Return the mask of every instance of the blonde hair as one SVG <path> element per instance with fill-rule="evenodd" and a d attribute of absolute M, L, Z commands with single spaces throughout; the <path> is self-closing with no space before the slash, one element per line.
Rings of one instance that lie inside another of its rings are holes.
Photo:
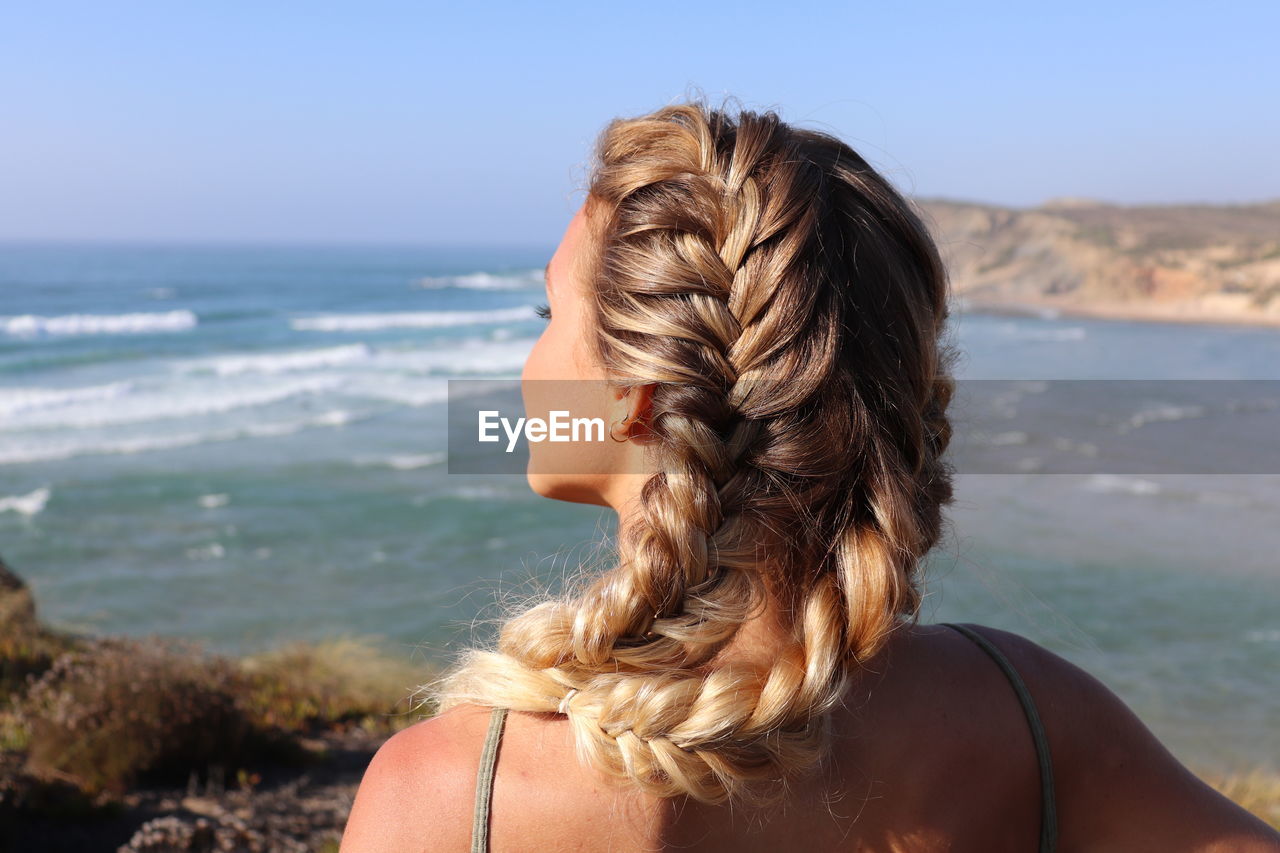
<path fill-rule="evenodd" d="M 947 415 L 955 350 L 939 342 L 947 316 L 947 277 L 934 242 L 910 204 L 851 148 L 830 134 L 788 126 L 773 112 L 729 111 L 690 101 L 608 124 L 597 142 L 587 201 L 593 236 L 586 266 L 598 331 L 594 346 L 619 384 L 655 384 L 649 425 L 655 470 L 643 487 L 638 523 L 618 532 L 617 564 L 578 590 L 526 607 L 504 623 L 495 649 L 472 649 L 432 690 L 442 710 L 463 703 L 567 714 L 582 761 L 656 795 L 763 802 L 826 754 L 830 717 L 857 668 L 879 651 L 892 631 L 915 618 L 919 606 L 918 563 L 941 536 L 942 506 L 952 500 L 951 469 L 941 460 L 952 434 Z M 766 665 L 715 659 L 767 599 L 776 603 L 786 641 Z"/>

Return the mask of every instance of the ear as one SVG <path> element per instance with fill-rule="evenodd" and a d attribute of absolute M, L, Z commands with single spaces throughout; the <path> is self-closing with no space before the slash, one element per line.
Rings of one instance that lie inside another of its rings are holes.
<path fill-rule="evenodd" d="M 620 387 L 613 390 L 614 405 L 613 424 L 626 419 L 626 428 L 619 427 L 619 433 L 625 432 L 628 438 L 641 437 L 651 434 L 648 426 L 652 415 L 652 397 L 656 386 L 655 382 L 627 387 Z"/>

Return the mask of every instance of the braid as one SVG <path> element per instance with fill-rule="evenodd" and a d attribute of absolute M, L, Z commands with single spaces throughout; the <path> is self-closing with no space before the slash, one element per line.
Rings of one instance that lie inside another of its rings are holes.
<path fill-rule="evenodd" d="M 854 672 L 918 606 L 915 566 L 939 537 L 942 505 L 951 499 L 949 471 L 939 461 L 949 441 L 949 376 L 936 340 L 945 318 L 945 273 L 927 232 L 897 193 L 844 144 L 822 133 L 792 129 L 771 112 L 728 114 L 685 103 L 636 119 L 612 121 L 601 136 L 589 198 L 600 235 L 592 272 L 598 355 L 622 383 L 652 385 L 653 473 L 645 483 L 634 522 L 619 532 L 618 564 L 577 594 L 541 603 L 506 622 L 495 651 L 473 650 L 441 684 L 441 708 L 467 701 L 568 715 L 583 760 L 660 796 L 689 795 L 708 802 L 778 793 L 776 785 L 811 767 L 827 749 L 829 711 L 838 704 Z M 716 659 L 765 602 L 775 601 L 785 639 L 765 663 Z"/>

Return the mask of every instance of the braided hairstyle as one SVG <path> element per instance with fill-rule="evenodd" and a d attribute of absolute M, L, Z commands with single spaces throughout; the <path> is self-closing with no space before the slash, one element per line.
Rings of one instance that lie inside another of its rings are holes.
<path fill-rule="evenodd" d="M 464 702 L 568 715 L 582 761 L 659 796 L 687 795 L 705 802 L 766 801 L 825 755 L 830 717 L 858 667 L 879 651 L 892 631 L 916 618 L 918 563 L 942 535 L 942 506 L 952 501 L 951 468 L 941 460 L 952 433 L 947 417 L 956 350 L 939 342 L 947 316 L 947 275 L 929 231 L 903 197 L 850 147 L 831 135 L 786 125 L 774 112 L 726 111 L 691 101 L 608 124 L 597 142 L 587 202 L 594 233 L 588 277 L 597 327 L 595 350 L 619 385 L 654 385 L 647 425 L 655 473 L 645 481 L 636 522 L 619 531 L 616 565 L 577 590 L 529 607 L 505 622 L 495 650 L 472 649 L 433 689 L 442 710 Z M 762 663 L 716 657 L 767 601 L 781 619 L 781 645 Z"/>

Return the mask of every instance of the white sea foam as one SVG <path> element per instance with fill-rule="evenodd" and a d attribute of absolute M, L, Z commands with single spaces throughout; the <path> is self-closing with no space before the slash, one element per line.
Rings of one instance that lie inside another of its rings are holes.
<path fill-rule="evenodd" d="M 442 452 L 411 455 L 397 455 L 387 458 L 387 465 L 396 470 L 413 470 L 438 464 L 446 459 L 446 454 Z"/>
<path fill-rule="evenodd" d="M 229 501 L 229 495 L 222 493 L 217 494 L 208 494 L 200 496 L 197 503 L 203 508 L 209 509 L 218 508 L 226 505 Z"/>
<path fill-rule="evenodd" d="M 451 491 L 452 496 L 465 500 L 475 500 L 508 499 L 513 496 L 512 492 L 495 486 L 481 485 L 474 486 L 462 486 Z"/>
<path fill-rule="evenodd" d="M 450 287 L 477 290 L 519 290 L 537 287 L 543 285 L 543 269 L 533 269 L 519 273 L 497 274 L 485 272 L 476 272 L 464 275 L 452 276 L 425 276 L 416 281 L 416 287 L 424 289 L 437 289 Z"/>
<path fill-rule="evenodd" d="M 319 374 L 267 383 L 257 382 L 229 386 L 183 385 L 133 391 L 122 399 L 117 395 L 78 400 L 71 404 L 36 408 L 10 416 L 0 423 L 0 430 L 64 427 L 86 428 L 218 414 L 240 409 L 269 405 L 294 397 L 325 392 L 341 387 L 347 381 L 344 376 Z"/>
<path fill-rule="evenodd" d="M 1065 451 L 1074 452 L 1080 455 L 1091 457 L 1097 457 L 1099 453 L 1099 448 L 1095 443 L 1077 441 L 1073 439 L 1065 437 L 1053 437 L 1053 443 L 1056 449 Z"/>
<path fill-rule="evenodd" d="M 354 364 L 368 360 L 373 354 L 373 349 L 363 343 L 320 348 L 247 354 L 231 354 L 176 363 L 173 368 L 181 373 L 208 372 L 221 376 L 232 376 L 250 373 L 275 374 Z"/>
<path fill-rule="evenodd" d="M 361 466 L 384 466 L 396 470 L 413 470 L 436 465 L 444 461 L 447 456 L 443 451 L 421 454 L 407 454 L 383 456 L 363 456 L 353 459 L 353 464 Z"/>
<path fill-rule="evenodd" d="M 983 443 L 989 446 L 999 446 L 1022 445 L 1027 444 L 1029 436 L 1026 432 L 1020 431 L 1007 431 L 989 435 L 985 435 Z"/>
<path fill-rule="evenodd" d="M 338 427 L 359 420 L 362 416 L 344 409 L 333 409 L 314 417 L 298 420 L 249 424 L 241 428 L 241 435 L 252 437 L 269 437 L 293 434 L 310 427 Z"/>
<path fill-rule="evenodd" d="M 1016 323 L 1003 323 L 996 327 L 999 332 L 1008 337 L 1028 341 L 1057 342 L 1066 342 L 1084 340 L 1087 336 L 1087 330 L 1082 327 L 1075 326 L 1060 328 L 1050 328 L 1034 327 Z M 1045 319 L 1053 319 L 1051 316 Z"/>
<path fill-rule="evenodd" d="M 11 511 L 26 517 L 31 517 L 43 511 L 51 494 L 51 489 L 47 487 L 42 487 L 23 495 L 0 497 L 0 512 Z"/>
<path fill-rule="evenodd" d="M 0 388 L 0 434 L 33 430 L 110 428 L 125 425 L 224 415 L 274 405 L 303 397 L 328 402 L 330 393 L 419 407 L 445 402 L 448 398 L 447 376 L 519 372 L 531 342 L 513 341 L 487 346 L 479 344 L 451 349 L 377 353 L 358 360 L 355 352 L 277 361 L 266 355 L 256 362 L 208 363 L 205 368 L 228 371 L 228 376 L 186 376 L 156 383 L 153 377 L 78 388 Z M 248 434 L 273 434 L 280 424 L 270 422 L 247 424 Z M 342 424 L 340 408 L 329 414 L 333 426 Z M 311 373 L 303 369 L 305 363 L 325 368 Z M 349 355 L 353 358 L 344 371 L 342 361 Z M 180 373 L 196 370 L 189 365 L 180 368 Z M 298 368 L 299 374 L 285 372 L 288 367 Z"/>
<path fill-rule="evenodd" d="M 443 328 L 476 325 L 490 325 L 536 319 L 535 306 L 527 305 L 511 308 L 490 310 L 393 312 L 377 313 L 347 314 L 294 318 L 290 320 L 291 327 L 296 330 L 332 332 L 369 331 L 393 328 Z"/>
<path fill-rule="evenodd" d="M 535 342 L 534 338 L 514 338 L 502 340 L 487 340 L 471 338 L 460 341 L 448 348 L 419 349 L 396 351 L 380 350 L 371 365 L 417 373 L 465 375 L 520 372 Z"/>
<path fill-rule="evenodd" d="M 247 438 L 291 435 L 311 428 L 340 426 L 362 419 L 366 415 L 342 410 L 331 410 L 312 417 L 275 422 L 260 423 L 215 430 L 162 434 L 151 434 L 121 438 L 80 438 L 53 440 L 7 440 L 0 448 L 0 465 L 63 460 L 86 455 L 126 455 L 181 448 Z"/>
<path fill-rule="evenodd" d="M 312 425 L 327 426 L 343 426 L 353 421 L 355 417 L 350 411 L 337 409 L 326 412 L 308 422 Z"/>
<path fill-rule="evenodd" d="M 1204 416 L 1208 410 L 1202 406 L 1185 406 L 1157 401 L 1145 405 L 1143 409 L 1135 413 L 1119 424 L 1119 431 L 1123 432 L 1140 427 L 1148 423 L 1179 421 Z"/>
<path fill-rule="evenodd" d="M 197 315 L 190 310 L 180 309 L 166 312 L 143 312 L 109 315 L 79 314 L 55 316 L 22 315 L 0 316 L 0 330 L 12 336 L 28 337 L 51 335 L 142 334 L 188 330 L 197 326 Z"/>
<path fill-rule="evenodd" d="M 133 388 L 133 383 L 129 381 L 118 381 L 99 385 L 65 388 L 39 387 L 18 387 L 0 388 L 0 417 L 7 417 L 26 411 L 56 407 L 85 402 L 115 399 L 127 394 Z"/>
<path fill-rule="evenodd" d="M 1145 496 L 1158 494 L 1164 491 L 1159 484 L 1150 481 L 1137 478 L 1108 474 L 1094 474 L 1082 484 L 1084 488 L 1091 491 L 1105 493 L 1119 493 Z"/>
<path fill-rule="evenodd" d="M 70 440 L 30 442 L 8 441 L 0 448 L 0 465 L 62 460 L 83 455 L 112 454 L 129 454 L 184 447 L 202 443 L 207 440 L 217 440 L 217 437 L 198 433 L 185 433 L 166 435 L 152 435 L 113 440 L 83 441 Z"/>
<path fill-rule="evenodd" d="M 351 387 L 350 392 L 364 397 L 402 404 L 411 407 L 420 407 L 445 402 L 449 396 L 447 380 L 442 378 L 434 379 L 375 374 L 361 378 L 359 385 Z"/>
<path fill-rule="evenodd" d="M 487 374 L 516 371 L 521 369 L 536 339 L 496 335 L 484 338 L 474 337 L 449 342 L 446 346 L 406 349 L 383 349 L 360 343 L 319 348 L 224 355 L 176 362 L 172 368 L 179 374 L 208 374 L 225 377 L 253 374 L 273 375 L 322 369 L 353 368 L 360 371 L 405 372 L 423 374 Z"/>
<path fill-rule="evenodd" d="M 188 548 L 185 552 L 188 559 L 198 560 L 221 559 L 225 556 L 225 548 L 221 543 L 215 542 L 206 546 L 195 548 Z"/>

